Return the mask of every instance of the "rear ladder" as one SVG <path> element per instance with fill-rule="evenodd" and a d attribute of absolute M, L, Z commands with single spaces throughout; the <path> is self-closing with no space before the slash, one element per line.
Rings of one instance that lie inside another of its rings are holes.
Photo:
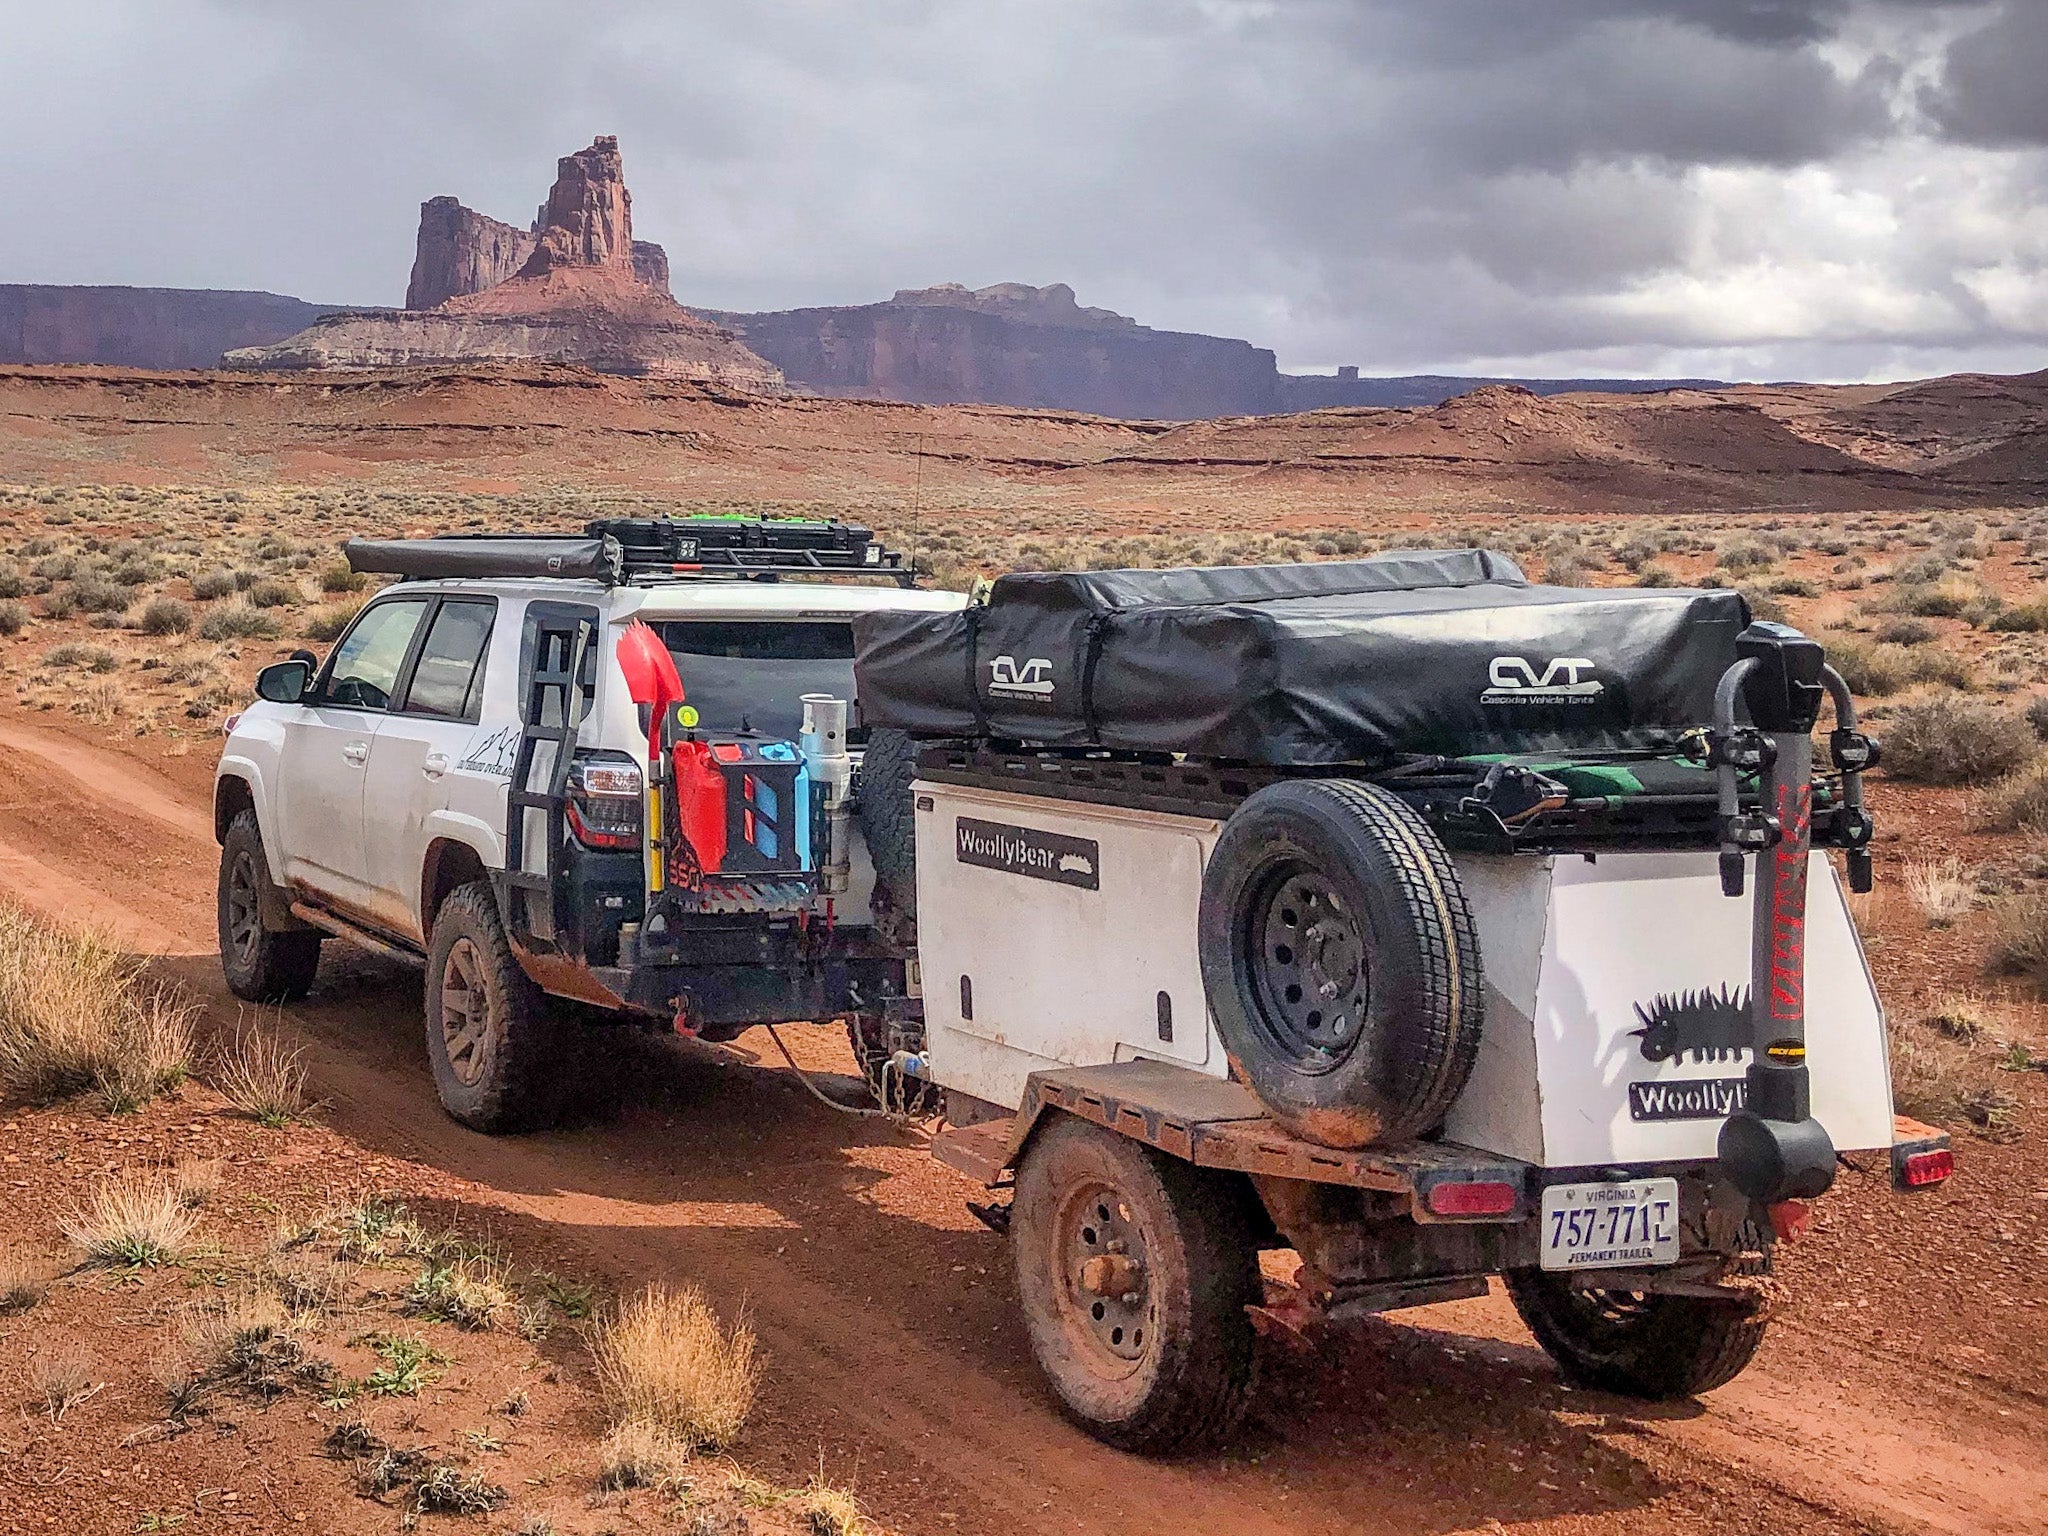
<path fill-rule="evenodd" d="M 528 611 L 531 663 L 526 676 L 522 727 L 507 792 L 506 854 L 498 896 L 507 930 L 516 947 L 544 951 L 557 949 L 556 860 L 566 835 L 567 780 L 583 712 L 579 712 L 582 674 L 596 636 L 596 615 L 590 610 L 552 604 L 533 604 Z M 537 811 L 544 818 L 538 869 L 529 869 L 529 817 Z M 534 783 L 537 766 L 544 777 L 539 787 Z"/>

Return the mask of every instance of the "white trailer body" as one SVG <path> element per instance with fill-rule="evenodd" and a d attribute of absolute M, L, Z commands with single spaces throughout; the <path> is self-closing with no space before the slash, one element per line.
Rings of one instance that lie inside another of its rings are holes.
<path fill-rule="evenodd" d="M 1478 1062 L 1443 1127 L 1449 1141 L 1549 1169 L 1712 1162 L 1722 1121 L 1740 1104 L 1749 1048 L 1731 1042 L 1730 1005 L 1749 986 L 1751 903 L 1722 895 L 1712 852 L 1608 852 L 1506 856 L 1455 854 L 1478 930 L 1489 995 Z M 1220 1079 L 1230 1074 L 1226 1050 L 1204 1000 L 1196 924 L 1204 866 L 1222 824 L 1218 820 L 923 781 L 916 786 L 920 954 L 930 1077 L 949 1089 L 1010 1109 L 1022 1103 L 1030 1073 L 1061 1067 L 1156 1059 Z M 1825 854 L 1811 853 L 1805 981 L 1813 1112 L 1841 1151 L 1890 1149 L 1895 1134 L 1882 1013 L 1843 894 Z"/>

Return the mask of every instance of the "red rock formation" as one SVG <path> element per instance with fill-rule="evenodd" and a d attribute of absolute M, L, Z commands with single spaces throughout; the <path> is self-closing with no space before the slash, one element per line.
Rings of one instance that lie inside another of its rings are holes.
<path fill-rule="evenodd" d="M 263 292 L 123 287 L 0 284 L 0 363 L 91 363 L 167 369 L 212 367 L 229 348 L 264 345 L 293 334 L 339 308 Z"/>
<path fill-rule="evenodd" d="M 453 297 L 477 292 L 509 279 L 520 270 L 534 250 L 537 236 L 465 207 L 453 196 L 439 196 L 422 203 L 415 258 L 405 304 L 406 310 L 428 310 Z"/>
<path fill-rule="evenodd" d="M 597 137 L 590 147 L 558 160 L 558 177 L 537 218 L 538 242 L 517 275 L 536 278 L 563 268 L 615 268 L 632 274 L 631 199 L 625 185 L 616 136 Z"/>
<path fill-rule="evenodd" d="M 720 327 L 683 308 L 669 295 L 666 253 L 632 238 L 630 202 L 616 139 L 606 136 L 558 162 L 558 176 L 531 237 L 442 198 L 423 206 L 421 257 L 414 270 L 417 296 L 452 290 L 432 306 L 393 315 L 338 315 L 273 346 L 237 349 L 222 358 L 228 367 L 307 368 L 416 365 L 528 359 L 581 365 L 611 372 L 699 379 L 753 389 L 780 389 L 781 374 Z M 530 243 L 514 275 L 485 283 L 502 269 L 522 239 Z"/>

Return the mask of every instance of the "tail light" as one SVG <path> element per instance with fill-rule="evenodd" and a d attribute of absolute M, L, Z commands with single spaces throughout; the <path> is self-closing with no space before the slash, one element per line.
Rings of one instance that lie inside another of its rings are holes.
<path fill-rule="evenodd" d="M 1902 1191 L 1929 1188 L 1942 1184 L 1952 1175 L 1954 1166 L 1950 1140 L 1946 1132 L 1899 1115 L 1896 1119 L 1891 1159 L 1894 1188 Z"/>
<path fill-rule="evenodd" d="M 572 835 L 584 846 L 600 850 L 632 850 L 640 846 L 643 794 L 641 769 L 627 757 L 579 757 L 571 766 L 565 815 Z"/>
<path fill-rule="evenodd" d="M 1503 1218 L 1513 1216 L 1520 1203 L 1520 1191 L 1517 1184 L 1503 1180 L 1446 1180 L 1430 1184 L 1423 1193 L 1423 1204 L 1429 1215 L 1446 1220 Z"/>
<path fill-rule="evenodd" d="M 1953 1156 L 1951 1150 L 1945 1147 L 1908 1153 L 1899 1161 L 1898 1182 L 1904 1188 L 1921 1188 L 1945 1182 L 1953 1173 Z"/>

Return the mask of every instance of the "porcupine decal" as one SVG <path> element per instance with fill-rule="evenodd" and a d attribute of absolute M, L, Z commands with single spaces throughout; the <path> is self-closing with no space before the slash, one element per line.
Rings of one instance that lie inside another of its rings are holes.
<path fill-rule="evenodd" d="M 1751 1046 L 1752 1038 L 1748 989 L 1731 989 L 1724 984 L 1718 991 L 1706 990 L 1656 996 L 1647 1006 L 1637 1004 L 1636 1011 L 1645 1027 L 1630 1032 L 1640 1038 L 1641 1055 L 1650 1062 L 1679 1059 L 1689 1052 L 1695 1062 L 1731 1060 Z"/>

